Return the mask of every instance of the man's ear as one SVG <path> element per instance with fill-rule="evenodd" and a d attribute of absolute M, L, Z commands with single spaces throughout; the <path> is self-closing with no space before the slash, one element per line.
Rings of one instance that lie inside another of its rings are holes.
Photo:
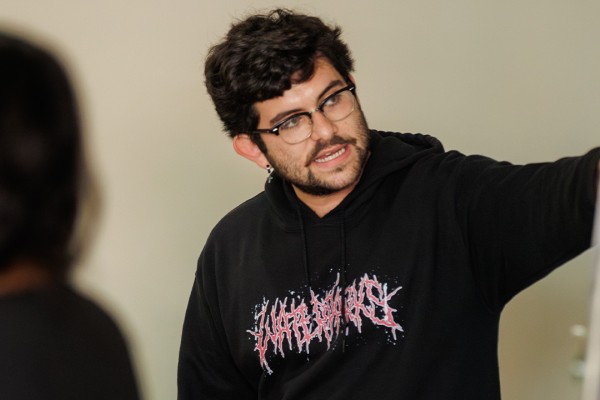
<path fill-rule="evenodd" d="M 253 142 L 248 134 L 241 133 L 233 137 L 233 146 L 236 153 L 249 160 L 257 164 L 260 168 L 265 169 L 269 163 L 264 155 L 257 145 Z"/>

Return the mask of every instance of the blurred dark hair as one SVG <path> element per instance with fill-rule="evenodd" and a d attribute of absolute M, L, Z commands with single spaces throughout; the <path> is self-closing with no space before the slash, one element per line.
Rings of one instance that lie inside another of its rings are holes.
<path fill-rule="evenodd" d="M 353 61 L 347 45 L 340 39 L 341 30 L 338 26 L 330 27 L 317 17 L 300 14 L 284 9 L 276 9 L 264 15 L 253 15 L 232 25 L 224 40 L 210 49 L 205 65 L 205 83 L 225 130 L 232 136 L 255 129 L 258 122 L 258 116 L 253 106 L 255 102 L 259 102 L 282 95 L 294 83 L 304 82 L 312 76 L 316 58 L 325 57 L 343 77 L 348 76 L 353 69 Z M 297 78 L 292 82 L 292 77 L 295 73 L 299 74 Z"/>
<path fill-rule="evenodd" d="M 56 276 L 64 276 L 73 258 L 72 240 L 78 211 L 82 168 L 82 149 L 79 119 L 75 98 L 65 70 L 49 52 L 37 46 L 7 34 L 0 33 L 0 271 L 16 260 L 25 259 L 49 270 Z"/>

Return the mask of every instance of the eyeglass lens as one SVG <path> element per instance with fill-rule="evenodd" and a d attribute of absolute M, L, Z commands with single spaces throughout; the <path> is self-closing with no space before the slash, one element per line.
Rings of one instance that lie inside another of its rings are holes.
<path fill-rule="evenodd" d="M 346 118 L 354 111 L 355 105 L 354 95 L 349 90 L 345 90 L 329 97 L 324 100 L 317 111 L 321 111 L 325 117 L 332 122 L 336 122 Z M 312 118 L 310 114 L 300 114 L 291 117 L 283 122 L 279 127 L 279 134 L 285 142 L 292 144 L 298 143 L 310 137 L 312 133 Z"/>

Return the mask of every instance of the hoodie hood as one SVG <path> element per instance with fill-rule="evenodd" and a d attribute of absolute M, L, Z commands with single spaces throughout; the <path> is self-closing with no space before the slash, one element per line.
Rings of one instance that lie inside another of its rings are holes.
<path fill-rule="evenodd" d="M 408 168 L 420 160 L 433 155 L 443 153 L 444 149 L 440 141 L 431 136 L 422 134 L 396 133 L 370 130 L 370 155 L 359 182 L 352 192 L 334 209 L 321 219 L 337 218 L 341 212 L 344 218 L 349 218 L 363 204 L 370 199 L 383 179 L 388 175 L 401 169 Z M 290 183 L 274 173 L 267 181 L 265 185 L 265 192 L 270 204 L 284 229 L 293 231 L 301 229 L 301 222 L 298 217 L 298 208 L 305 207 L 297 197 Z"/>

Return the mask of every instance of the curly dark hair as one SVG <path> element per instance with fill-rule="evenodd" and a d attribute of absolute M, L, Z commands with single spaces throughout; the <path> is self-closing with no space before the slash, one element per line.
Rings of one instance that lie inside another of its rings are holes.
<path fill-rule="evenodd" d="M 0 34 L 0 270 L 6 268 L 19 258 L 33 261 L 57 275 L 63 275 L 71 260 L 71 241 L 79 203 L 81 162 L 82 155 L 79 118 L 75 99 L 65 71 L 56 59 L 48 52 L 28 42 L 7 34 Z"/>
<path fill-rule="evenodd" d="M 336 26 L 330 27 L 317 17 L 301 14 L 285 9 L 275 9 L 263 15 L 254 15 L 233 24 L 223 41 L 210 49 L 205 65 L 205 83 L 226 132 L 232 137 L 238 134 L 256 129 L 258 122 L 258 115 L 253 107 L 254 103 L 270 99 L 281 95 L 295 83 L 304 82 L 312 76 L 316 58 L 325 57 L 343 77 L 347 77 L 353 70 L 353 60 L 346 44 L 340 39 L 341 29 Z"/>

